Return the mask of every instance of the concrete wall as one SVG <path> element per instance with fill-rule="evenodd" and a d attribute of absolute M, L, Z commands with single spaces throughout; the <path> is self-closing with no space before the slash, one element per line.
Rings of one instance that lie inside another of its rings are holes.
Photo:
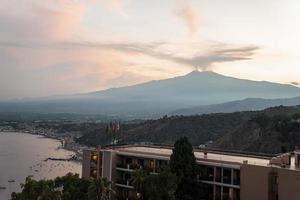
<path fill-rule="evenodd" d="M 270 177 L 270 173 L 274 173 L 277 178 L 277 187 L 275 184 L 274 189 L 278 191 L 278 200 L 300 200 L 300 171 L 294 170 L 290 170 L 286 168 L 272 167 L 265 167 L 249 165 L 243 165 L 241 168 L 241 200 L 271 200 L 276 199 L 276 193 L 269 194 L 270 187 L 272 187 L 269 177 Z"/>
<path fill-rule="evenodd" d="M 105 151 L 104 149 L 103 154 L 103 162 L 102 167 L 103 167 L 102 171 L 103 173 L 103 177 L 105 177 L 110 181 L 114 181 L 116 172 L 116 161 L 117 157 L 115 152 L 113 151 Z"/>
<path fill-rule="evenodd" d="M 110 181 L 112 180 L 111 173 L 112 168 L 111 163 L 111 151 L 103 151 L 103 157 L 102 172 L 103 177 L 105 177 Z"/>
<path fill-rule="evenodd" d="M 117 156 L 115 152 L 113 151 L 108 151 L 104 150 L 102 153 L 103 158 L 102 162 L 102 177 L 104 177 L 108 179 L 108 180 L 112 182 L 112 187 L 113 191 L 116 191 L 115 183 L 116 179 L 116 174 Z M 111 199 L 113 199 L 114 200 L 116 196 L 112 194 L 111 195 Z"/>
<path fill-rule="evenodd" d="M 272 168 L 268 167 L 257 166 L 245 164 L 241 166 L 240 174 L 241 178 L 241 185 L 240 194 L 241 200 L 268 200 L 269 184 L 269 173 L 271 172 Z M 284 200 L 288 200 L 290 199 L 286 199 Z"/>
<path fill-rule="evenodd" d="M 82 177 L 85 178 L 90 178 L 90 163 L 91 151 L 89 150 L 83 150 L 83 154 L 82 169 Z"/>
<path fill-rule="evenodd" d="M 300 171 L 291 170 L 283 169 L 279 169 L 277 170 L 278 174 L 278 190 L 279 200 L 299 200 L 300 198 Z"/>

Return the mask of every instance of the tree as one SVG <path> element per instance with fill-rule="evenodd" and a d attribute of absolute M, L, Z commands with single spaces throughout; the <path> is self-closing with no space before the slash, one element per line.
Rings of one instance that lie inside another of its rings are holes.
<path fill-rule="evenodd" d="M 110 182 L 105 178 L 101 178 L 93 180 L 89 179 L 80 178 L 78 174 L 72 174 L 70 173 L 65 176 L 57 178 L 53 180 L 44 180 L 36 181 L 31 176 L 27 177 L 25 182 L 22 186 L 22 191 L 19 193 L 12 193 L 11 198 L 14 200 L 109 200 L 112 192 Z"/>
<path fill-rule="evenodd" d="M 70 173 L 62 177 L 58 177 L 55 179 L 55 183 L 56 187 L 62 189 L 62 200 L 88 200 L 88 194 L 87 196 L 89 185 L 90 187 L 90 180 L 82 178 L 80 178 L 78 174 L 72 174 Z"/>
<path fill-rule="evenodd" d="M 12 195 L 11 196 L 13 200 L 61 200 L 61 194 L 59 190 L 55 187 L 55 185 L 54 181 L 50 180 L 42 180 L 38 181 L 34 180 L 30 175 L 28 178 L 27 176 L 25 183 L 21 185 L 22 191 L 21 193 L 12 193 Z"/>
<path fill-rule="evenodd" d="M 148 177 L 149 176 L 147 171 L 143 169 L 139 169 L 135 171 L 133 175 L 133 185 L 135 188 L 137 192 L 141 194 L 141 199 L 144 199 L 144 193 L 146 180 Z"/>
<path fill-rule="evenodd" d="M 111 182 L 110 182 L 105 178 L 100 178 L 92 180 L 91 184 L 88 189 L 88 199 L 91 200 L 110 200 L 110 197 L 113 191 L 112 192 L 111 186 Z"/>
<path fill-rule="evenodd" d="M 50 180 L 42 180 L 38 182 L 39 188 L 40 186 L 39 194 L 37 200 L 61 200 L 61 195 L 60 191 L 59 191 L 55 188 L 54 181 Z"/>
<path fill-rule="evenodd" d="M 157 175 L 155 174 L 151 175 L 146 179 L 145 186 L 145 195 L 147 198 L 147 200 L 175 200 L 175 192 L 177 188 L 177 179 L 176 175 L 171 172 L 169 166 L 165 166 L 167 167 L 162 168 Z"/>
<path fill-rule="evenodd" d="M 188 200 L 197 199 L 197 182 L 196 178 L 197 172 L 197 168 L 196 159 L 193 152 L 193 148 L 186 137 L 182 137 L 184 138 L 181 138 L 175 142 L 173 152 L 170 159 L 170 166 L 171 172 L 173 172 L 178 178 L 178 187 L 175 194 L 177 200 Z"/>
<path fill-rule="evenodd" d="M 175 142 L 174 147 L 172 154 L 170 158 L 170 168 L 172 172 L 176 174 L 179 178 L 186 177 L 195 177 L 196 175 L 196 167 L 197 169 L 196 159 L 194 155 L 193 149 L 192 145 L 188 141 L 187 137 L 182 137 L 184 138 L 181 138 Z"/>

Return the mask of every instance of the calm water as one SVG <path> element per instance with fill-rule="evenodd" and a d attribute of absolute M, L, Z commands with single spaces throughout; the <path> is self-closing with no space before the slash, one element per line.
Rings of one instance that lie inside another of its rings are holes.
<path fill-rule="evenodd" d="M 69 172 L 81 174 L 81 164 L 76 162 L 52 161 L 43 162 L 47 157 L 62 158 L 67 158 L 75 153 L 60 148 L 61 145 L 59 141 L 34 135 L 19 133 L 4 133 L 0 132 L 0 187 L 2 186 L 6 187 L 5 191 L 0 189 L 0 200 L 7 200 L 9 191 L 20 191 L 20 183 L 23 183 L 25 179 L 28 175 L 33 175 L 35 179 L 52 178 L 64 175 Z M 15 183 L 7 183 L 11 179 L 15 180 Z"/>

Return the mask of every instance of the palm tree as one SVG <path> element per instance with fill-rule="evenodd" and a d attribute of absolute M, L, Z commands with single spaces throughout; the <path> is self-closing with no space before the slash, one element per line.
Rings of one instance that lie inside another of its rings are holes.
<path fill-rule="evenodd" d="M 111 188 L 111 182 L 109 181 L 105 178 L 100 178 L 92 180 L 90 187 L 89 185 L 88 194 L 88 199 L 91 200 L 110 200 L 111 195 L 113 192 L 113 190 Z"/>
<path fill-rule="evenodd" d="M 133 175 L 133 185 L 138 193 L 141 194 L 138 197 L 138 198 L 143 199 L 144 192 L 144 188 L 146 181 L 146 180 L 148 176 L 148 172 L 142 169 L 139 169 L 135 171 Z"/>

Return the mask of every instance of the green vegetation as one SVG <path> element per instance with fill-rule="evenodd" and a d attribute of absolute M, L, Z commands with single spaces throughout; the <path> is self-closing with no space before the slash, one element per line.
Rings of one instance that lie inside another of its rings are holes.
<path fill-rule="evenodd" d="M 292 151 L 296 148 L 300 146 L 300 111 L 298 107 L 284 107 L 280 107 L 272 108 L 267 110 L 255 113 L 250 119 L 245 121 L 238 126 L 231 132 L 218 139 L 212 146 L 223 149 L 256 152 L 273 154 L 276 153 L 283 153 L 288 151 Z"/>
<path fill-rule="evenodd" d="M 90 185 L 88 189 L 88 199 L 91 200 L 109 200 L 113 191 L 112 191 L 111 187 L 111 183 L 105 178 L 100 178 L 98 179 L 94 179 L 92 180 Z"/>
<path fill-rule="evenodd" d="M 134 172 L 133 177 L 133 185 L 140 196 L 140 200 L 175 200 L 175 193 L 177 189 L 178 181 L 178 180 L 177 176 L 173 173 L 171 171 L 169 166 L 163 166 L 159 171 L 158 173 L 152 174 L 154 173 L 149 173 L 149 171 L 144 169 L 139 169 Z"/>
<path fill-rule="evenodd" d="M 145 187 L 147 180 L 149 176 L 149 174 L 147 170 L 141 169 L 139 169 L 135 171 L 133 175 L 133 185 L 138 193 L 143 197 L 145 196 Z"/>
<path fill-rule="evenodd" d="M 178 185 L 178 179 L 176 175 L 172 173 L 169 167 L 170 166 L 165 166 L 160 170 L 158 175 L 153 174 L 148 177 L 145 184 L 145 193 L 148 200 L 175 200 L 175 193 L 177 189 Z"/>
<path fill-rule="evenodd" d="M 187 137 L 191 141 L 192 145 L 197 146 L 204 144 L 211 148 L 225 150 L 245 151 L 274 154 L 292 150 L 297 147 L 300 147 L 299 119 L 300 111 L 300 107 L 286 107 L 280 106 L 260 111 L 212 114 L 189 116 L 173 116 L 169 117 L 165 116 L 161 119 L 144 121 L 139 123 L 131 123 L 133 124 L 123 123 L 121 126 L 120 133 L 116 136 L 119 143 L 124 144 L 143 142 L 158 144 L 168 144 L 173 145 L 175 141 L 182 137 Z M 95 146 L 108 144 L 111 140 L 111 136 L 105 133 L 105 128 L 99 128 L 85 133 L 76 141 L 83 144 Z"/>
<path fill-rule="evenodd" d="M 183 137 L 176 141 L 174 147 L 173 152 L 170 159 L 170 167 L 172 172 L 177 175 L 178 181 L 178 187 L 176 191 L 176 199 L 179 200 L 188 200 L 199 199 L 197 192 L 198 191 L 197 186 L 198 188 L 196 176 L 197 178 L 197 168 L 196 159 L 193 152 L 193 148 L 186 137 Z"/>
<path fill-rule="evenodd" d="M 58 177 L 53 180 L 44 180 L 36 181 L 31 177 L 27 177 L 25 183 L 21 185 L 22 189 L 21 193 L 11 193 L 12 200 L 109 200 L 110 196 L 113 192 L 110 186 L 110 182 L 105 178 L 101 178 L 93 180 L 89 180 L 81 178 L 76 174 L 68 174 L 62 177 Z"/>
<path fill-rule="evenodd" d="M 138 123 L 122 123 L 120 131 L 116 137 L 119 143 L 126 143 L 126 144 L 142 142 L 156 143 L 160 143 L 173 145 L 175 141 L 182 137 L 187 137 L 191 140 L 193 145 L 197 145 L 205 143 L 208 141 L 217 139 L 221 136 L 231 131 L 236 127 L 249 118 L 252 113 L 245 112 L 245 113 L 215 114 L 196 116 L 174 116 L 168 117 L 164 116 L 163 118 L 155 120 L 149 120 Z M 96 129 L 86 129 L 82 137 L 81 137 L 76 141 L 82 144 L 94 146 L 110 144 L 112 136 L 106 133 L 105 126 L 99 127 Z"/>

